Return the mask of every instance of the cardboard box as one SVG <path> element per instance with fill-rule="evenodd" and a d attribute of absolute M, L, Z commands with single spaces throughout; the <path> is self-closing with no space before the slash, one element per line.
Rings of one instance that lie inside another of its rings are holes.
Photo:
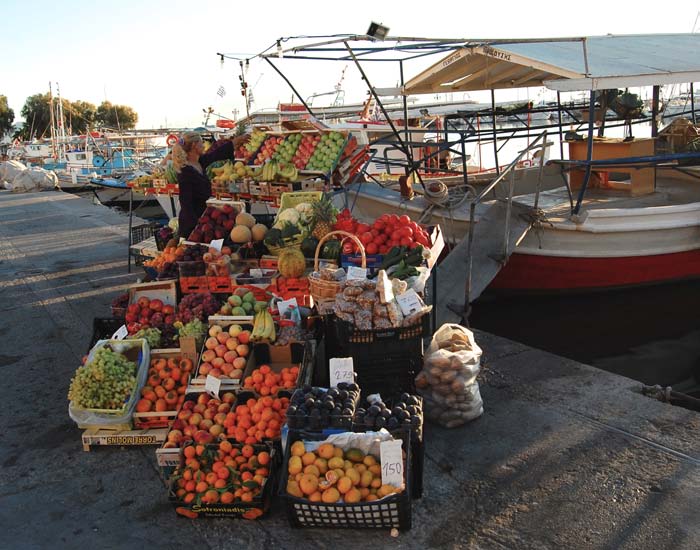
<path fill-rule="evenodd" d="M 129 304 L 135 303 L 140 297 L 144 296 L 150 299 L 158 299 L 162 300 L 164 304 L 175 306 L 177 305 L 177 293 L 175 280 L 168 280 L 149 283 L 143 283 L 132 285 L 128 288 L 129 300 Z"/>

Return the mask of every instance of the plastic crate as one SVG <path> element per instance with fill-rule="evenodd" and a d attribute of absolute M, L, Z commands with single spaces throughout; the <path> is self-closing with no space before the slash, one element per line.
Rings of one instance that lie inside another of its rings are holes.
<path fill-rule="evenodd" d="M 180 278 L 187 277 L 204 277 L 206 273 L 206 264 L 202 261 L 177 261 L 178 271 Z"/>
<path fill-rule="evenodd" d="M 90 343 L 87 352 L 89 352 L 99 340 L 107 339 L 111 339 L 112 335 L 124 324 L 124 318 L 93 318 L 93 331 Z"/>
<path fill-rule="evenodd" d="M 180 290 L 184 294 L 190 293 L 209 292 L 209 288 L 208 277 L 179 277 Z"/>
<path fill-rule="evenodd" d="M 410 326 L 386 329 L 360 330 L 350 323 L 337 318 L 335 318 L 335 323 L 338 339 L 341 345 L 347 344 L 371 344 L 376 343 L 383 346 L 388 343 L 402 341 L 401 345 L 407 345 L 404 341 L 411 340 L 421 340 L 430 335 L 430 315 L 425 314 L 421 319 L 419 323 Z"/>
<path fill-rule="evenodd" d="M 376 501 L 364 502 L 350 504 L 342 503 L 329 504 L 321 502 L 312 502 L 308 500 L 291 496 L 286 491 L 288 476 L 288 460 L 292 443 L 298 440 L 313 441 L 322 441 L 328 438 L 323 434 L 290 431 L 286 443 L 284 457 L 280 471 L 280 496 L 285 500 L 288 518 L 292 527 L 369 528 L 397 528 L 402 531 L 410 530 L 412 523 L 412 504 L 411 497 L 412 473 L 411 452 L 406 452 L 405 470 L 406 488 L 401 493 L 388 496 Z M 404 450 L 410 450 L 410 432 L 403 432 Z"/>
<path fill-rule="evenodd" d="M 230 277 L 211 277 L 211 275 L 208 279 L 208 288 L 210 292 L 215 293 L 231 293 L 233 289 L 232 281 Z"/>
<path fill-rule="evenodd" d="M 364 357 L 353 356 L 353 364 L 356 380 L 362 389 L 363 394 L 379 393 L 383 395 L 399 394 L 403 392 L 415 393 L 415 378 L 422 366 L 422 355 L 416 356 L 402 354 L 392 356 L 372 357 L 368 358 Z M 338 356 L 352 356 L 346 354 Z"/>
<path fill-rule="evenodd" d="M 130 244 L 133 245 L 141 242 L 147 239 L 155 236 L 159 228 L 159 225 L 154 223 L 149 223 L 147 224 L 142 224 L 131 228 L 130 238 L 131 238 Z"/>
<path fill-rule="evenodd" d="M 265 444 L 254 444 L 253 449 L 256 454 L 262 451 L 270 452 L 269 472 L 261 492 L 249 502 L 237 500 L 229 504 L 223 504 L 219 502 L 215 504 L 204 504 L 196 501 L 188 504 L 179 500 L 176 495 L 177 480 L 171 479 L 169 489 L 169 500 L 176 508 L 183 507 L 197 514 L 197 517 L 218 517 L 252 519 L 257 519 L 265 515 L 269 511 L 277 483 L 277 476 L 279 472 L 280 452 L 273 446 Z M 218 445 L 206 445 L 213 453 L 218 449 Z M 232 443 L 232 447 L 240 450 L 244 446 L 237 443 Z"/>
<path fill-rule="evenodd" d="M 359 391 L 351 415 L 329 415 L 325 422 L 322 417 L 314 418 L 310 416 L 287 416 L 287 424 L 291 431 L 297 431 L 320 432 L 326 429 L 338 429 L 347 431 L 351 431 L 354 413 L 360 396 Z M 290 400 L 290 405 L 294 404 L 297 399 L 303 400 L 302 396 L 306 393 L 303 387 L 294 391 Z"/>
<path fill-rule="evenodd" d="M 422 497 L 423 489 L 423 480 L 425 453 L 425 447 L 423 434 L 425 421 L 424 410 L 424 403 L 422 398 L 414 392 L 406 392 L 411 394 L 419 400 L 420 406 L 423 411 L 423 422 L 421 426 L 415 428 L 411 426 L 411 449 L 412 471 L 412 485 L 411 492 L 412 498 L 417 499 Z M 400 394 L 398 393 L 392 394 L 379 392 L 383 401 L 389 408 L 393 407 Z M 353 420 L 353 431 L 358 432 L 364 432 L 372 429 L 357 421 L 357 416 Z M 404 430 L 403 428 L 389 431 L 395 437 L 399 437 Z M 365 402 L 361 402 L 361 406 L 365 408 L 369 405 Z M 364 392 L 368 394 L 376 392 Z"/>

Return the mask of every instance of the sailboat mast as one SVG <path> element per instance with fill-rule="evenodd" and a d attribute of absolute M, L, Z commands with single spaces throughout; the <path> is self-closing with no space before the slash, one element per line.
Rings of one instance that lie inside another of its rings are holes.
<path fill-rule="evenodd" d="M 53 99 L 52 88 L 51 82 L 49 82 L 49 96 L 50 126 L 51 138 L 52 156 L 55 161 L 57 159 L 56 138 L 55 126 L 54 107 Z"/>
<path fill-rule="evenodd" d="M 58 123 L 59 151 L 61 160 L 65 160 L 66 137 L 64 115 L 61 96 L 60 95 L 60 91 L 58 83 L 56 83 L 58 104 L 57 110 L 58 114 L 58 118 L 57 125 Z"/>

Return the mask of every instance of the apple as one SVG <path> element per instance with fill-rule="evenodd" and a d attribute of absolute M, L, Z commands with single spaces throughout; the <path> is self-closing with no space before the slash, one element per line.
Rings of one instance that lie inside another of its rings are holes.
<path fill-rule="evenodd" d="M 220 332 L 216 337 L 219 343 L 221 344 L 225 344 L 231 337 L 227 332 Z"/>
<path fill-rule="evenodd" d="M 239 344 L 241 345 L 237 346 L 236 351 L 240 357 L 245 357 L 247 356 L 249 352 L 249 348 L 248 346 L 244 344 Z"/>
<path fill-rule="evenodd" d="M 154 299 L 152 300 L 151 300 L 149 305 L 150 309 L 151 309 L 157 312 L 162 311 L 163 305 L 164 305 L 161 299 Z"/>
<path fill-rule="evenodd" d="M 215 424 L 213 426 L 209 428 L 209 431 L 215 438 L 220 436 L 224 431 L 223 425 Z"/>
<path fill-rule="evenodd" d="M 229 351 L 227 347 L 222 344 L 218 344 L 214 349 L 215 352 L 218 358 L 223 358 L 223 357 L 227 351 Z"/>
<path fill-rule="evenodd" d="M 215 368 L 220 368 L 225 362 L 224 358 L 222 357 L 215 357 L 211 362 L 212 367 Z"/>
<path fill-rule="evenodd" d="M 250 331 L 246 330 L 245 331 L 241 331 L 237 336 L 240 343 L 242 344 L 246 344 L 249 342 L 250 338 Z"/>
<path fill-rule="evenodd" d="M 209 337 L 205 342 L 205 345 L 206 349 L 213 349 L 219 344 L 217 339 L 213 337 Z"/>
<path fill-rule="evenodd" d="M 203 415 L 204 419 L 210 419 L 208 420 L 214 419 L 215 415 L 216 415 L 215 411 L 210 408 L 206 408 L 208 409 L 204 411 Z"/>
<path fill-rule="evenodd" d="M 168 304 L 164 304 L 162 308 L 162 311 L 163 315 L 173 315 L 175 312 L 174 306 Z"/>
<path fill-rule="evenodd" d="M 184 410 L 188 410 L 192 411 L 193 410 L 196 403 L 193 401 L 185 401 L 187 402 L 183 403 L 182 409 Z"/>
<path fill-rule="evenodd" d="M 230 349 L 230 350 L 225 353 L 223 357 L 224 361 L 233 365 L 234 367 L 234 360 L 238 358 L 236 351 Z"/>
<path fill-rule="evenodd" d="M 211 399 L 210 395 L 206 393 L 200 393 L 197 399 L 197 403 L 206 405 Z"/>
<path fill-rule="evenodd" d="M 188 424 L 195 426 L 197 426 L 202 422 L 203 418 L 203 416 L 199 413 L 193 413 L 188 420 Z"/>
<path fill-rule="evenodd" d="M 239 369 L 241 370 L 245 369 L 247 361 L 244 357 L 238 357 L 233 361 L 233 365 L 235 369 Z"/>
<path fill-rule="evenodd" d="M 143 310 L 144 309 L 149 308 L 150 301 L 149 298 L 145 297 L 146 296 L 141 296 L 137 301 L 138 306 Z"/>
<path fill-rule="evenodd" d="M 173 325 L 175 322 L 175 316 L 171 314 L 165 316 L 163 322 L 167 325 Z"/>
<path fill-rule="evenodd" d="M 141 309 L 138 303 L 132 303 L 127 306 L 127 313 L 130 313 L 138 315 Z"/>
<path fill-rule="evenodd" d="M 214 423 L 212 419 L 205 418 L 200 422 L 199 427 L 202 430 L 209 430 L 210 427 L 214 425 Z"/>
<path fill-rule="evenodd" d="M 182 421 L 187 422 L 191 415 L 192 415 L 192 411 L 188 409 L 182 409 L 178 412 L 177 419 Z"/>
<path fill-rule="evenodd" d="M 220 333 L 222 332 L 222 327 L 221 327 L 217 325 L 214 325 L 210 327 L 209 332 L 209 336 L 211 337 L 215 337 Z"/>
<path fill-rule="evenodd" d="M 128 323 L 134 323 L 138 321 L 138 315 L 135 313 L 126 312 L 125 317 L 125 322 Z"/>
<path fill-rule="evenodd" d="M 216 352 L 212 349 L 208 349 L 202 353 L 202 361 L 205 362 L 209 362 L 216 357 Z"/>
<path fill-rule="evenodd" d="M 230 336 L 235 337 L 237 337 L 243 330 L 241 326 L 237 324 L 234 324 L 230 326 L 228 331 Z"/>
<path fill-rule="evenodd" d="M 220 413 L 228 413 L 231 409 L 231 403 L 225 402 L 220 404 L 217 408 L 217 412 Z"/>

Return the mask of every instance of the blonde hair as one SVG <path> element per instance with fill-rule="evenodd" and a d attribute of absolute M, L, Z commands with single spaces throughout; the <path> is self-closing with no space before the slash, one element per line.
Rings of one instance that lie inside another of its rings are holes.
<path fill-rule="evenodd" d="M 194 147 L 198 143 L 203 141 L 201 136 L 195 132 L 185 132 L 180 138 L 172 147 L 172 156 L 173 166 L 176 172 L 179 173 L 187 162 L 187 155 Z"/>

